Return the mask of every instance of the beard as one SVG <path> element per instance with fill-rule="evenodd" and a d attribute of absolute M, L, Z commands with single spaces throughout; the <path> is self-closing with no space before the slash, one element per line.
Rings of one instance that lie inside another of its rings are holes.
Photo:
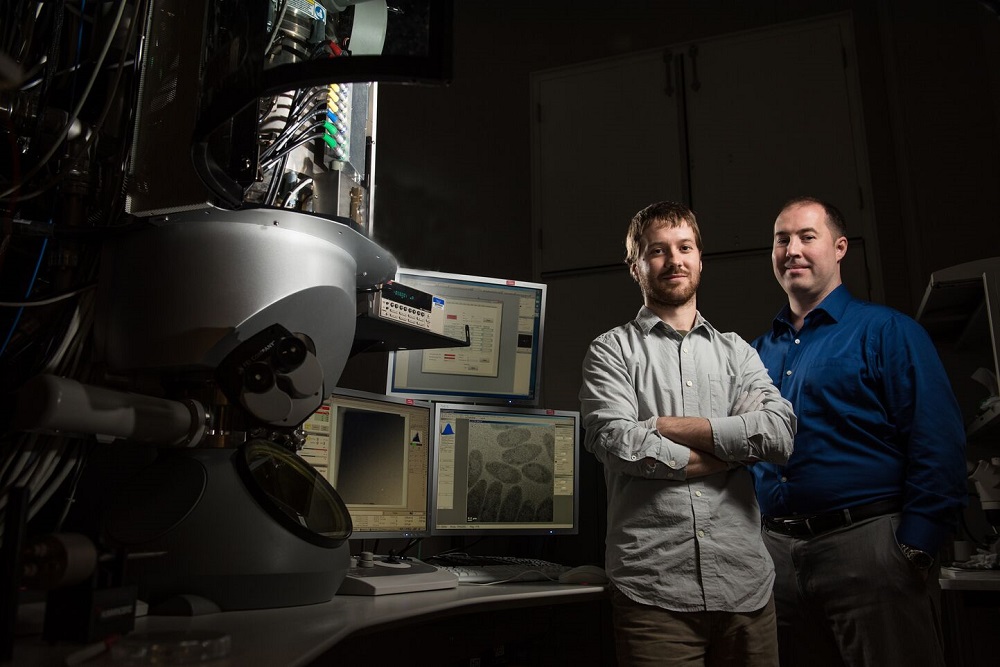
<path fill-rule="evenodd" d="M 700 283 L 700 272 L 687 274 L 688 281 L 676 284 L 666 281 L 662 281 L 658 278 L 645 275 L 640 276 L 640 287 L 646 299 L 653 305 L 673 308 L 685 305 L 694 299 Z"/>

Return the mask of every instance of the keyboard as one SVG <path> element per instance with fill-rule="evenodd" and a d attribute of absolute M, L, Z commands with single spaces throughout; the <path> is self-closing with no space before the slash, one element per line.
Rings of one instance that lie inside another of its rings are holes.
<path fill-rule="evenodd" d="M 559 576 L 571 568 L 567 566 L 537 559 L 487 557 L 483 562 L 456 562 L 444 565 L 440 560 L 435 561 L 437 567 L 458 577 L 459 584 L 485 584 L 541 582 L 558 582 Z"/>

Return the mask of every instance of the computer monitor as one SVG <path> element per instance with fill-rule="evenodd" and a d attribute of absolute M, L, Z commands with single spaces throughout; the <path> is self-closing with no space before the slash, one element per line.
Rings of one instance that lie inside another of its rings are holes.
<path fill-rule="evenodd" d="M 306 442 L 300 454 L 332 484 L 348 508 L 353 524 L 351 539 L 408 538 L 428 536 L 428 468 L 430 441 L 431 406 L 427 403 L 338 388 L 315 414 L 305 422 Z"/>
<path fill-rule="evenodd" d="M 537 283 L 399 268 L 396 281 L 438 297 L 431 308 L 443 308 L 444 333 L 465 340 L 467 325 L 471 345 L 466 347 L 395 351 L 389 357 L 386 391 L 388 395 L 429 400 L 486 404 L 537 406 L 539 399 L 542 347 L 547 285 Z"/>
<path fill-rule="evenodd" d="M 541 535 L 574 534 L 578 533 L 579 489 L 579 412 L 500 406 L 479 406 L 455 403 L 436 403 L 434 409 L 434 433 L 431 463 L 431 531 L 433 535 Z"/>

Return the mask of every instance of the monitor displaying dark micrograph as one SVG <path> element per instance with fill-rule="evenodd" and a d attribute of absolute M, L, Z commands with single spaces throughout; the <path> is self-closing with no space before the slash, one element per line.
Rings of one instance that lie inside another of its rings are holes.
<path fill-rule="evenodd" d="M 436 404 L 431 470 L 431 534 L 572 534 L 577 532 L 579 415 L 575 412 L 493 406 L 473 406 L 462 404 Z"/>
<path fill-rule="evenodd" d="M 394 398 L 338 388 L 317 412 L 305 422 L 306 442 L 299 454 L 329 480 L 348 508 L 353 524 L 352 538 L 406 538 L 428 536 L 428 492 L 431 407 L 429 403 Z"/>

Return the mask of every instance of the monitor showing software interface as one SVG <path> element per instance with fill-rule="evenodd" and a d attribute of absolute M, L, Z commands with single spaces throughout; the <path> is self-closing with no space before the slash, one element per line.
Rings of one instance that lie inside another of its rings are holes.
<path fill-rule="evenodd" d="M 579 412 L 441 403 L 435 405 L 431 481 L 431 532 L 435 535 L 489 535 L 576 534 L 578 530 L 578 458 Z"/>
<path fill-rule="evenodd" d="M 465 340 L 467 326 L 471 346 L 465 347 L 402 351 L 390 354 L 386 394 L 420 399 L 532 406 L 538 404 L 546 288 L 544 284 L 406 269 L 398 269 L 396 281 L 439 297 L 432 308 L 443 308 L 444 334 Z"/>
<path fill-rule="evenodd" d="M 318 411 L 304 424 L 306 443 L 300 454 L 330 481 L 347 506 L 353 523 L 353 538 L 406 538 L 428 536 L 428 470 L 431 410 L 430 404 L 341 389 L 337 389 Z"/>

